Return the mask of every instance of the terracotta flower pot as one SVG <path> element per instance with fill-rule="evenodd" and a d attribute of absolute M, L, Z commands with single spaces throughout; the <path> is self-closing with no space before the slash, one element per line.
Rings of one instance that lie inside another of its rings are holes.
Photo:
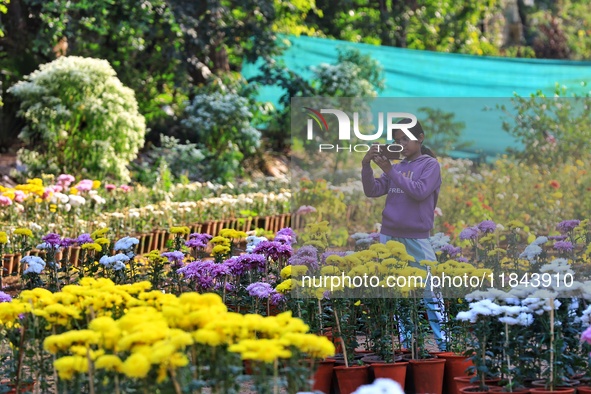
<path fill-rule="evenodd" d="M 557 388 L 553 390 L 548 390 L 544 388 L 539 388 L 535 387 L 537 388 L 531 388 L 530 391 L 531 394 L 574 394 L 575 392 L 575 388 Z"/>
<path fill-rule="evenodd" d="M 352 366 L 348 367 L 342 366 L 335 366 L 334 370 L 340 394 L 351 394 L 359 387 L 368 383 L 368 375 L 369 369 L 368 365 L 363 365 L 361 366 Z"/>
<path fill-rule="evenodd" d="M 591 394 L 591 386 L 579 386 L 575 389 L 577 390 L 577 394 Z"/>
<path fill-rule="evenodd" d="M 466 388 L 467 387 L 476 385 L 475 383 L 471 383 L 470 380 L 471 380 L 473 376 L 462 376 L 460 377 L 456 377 L 455 376 L 454 381 L 456 385 L 457 393 L 460 393 L 462 388 Z M 493 378 L 491 379 L 485 379 L 485 384 L 488 386 L 496 386 L 500 380 L 500 378 Z"/>
<path fill-rule="evenodd" d="M 320 362 L 318 367 L 312 378 L 314 382 L 311 390 L 318 390 L 322 392 L 327 394 L 331 392 L 333 376 L 333 372 L 335 364 L 335 360 L 328 359 Z"/>
<path fill-rule="evenodd" d="M 395 363 L 372 363 L 370 367 L 373 371 L 374 379 L 383 378 L 388 378 L 393 380 L 400 384 L 403 390 L 405 387 L 406 373 L 409 362 L 397 362 Z"/>
<path fill-rule="evenodd" d="M 488 391 L 482 391 L 480 390 L 478 385 L 471 385 L 473 386 L 468 386 L 461 389 L 460 393 L 464 394 L 477 393 L 483 393 L 498 392 L 502 392 L 502 387 L 496 386 L 488 386 Z"/>
<path fill-rule="evenodd" d="M 409 363 L 410 372 L 407 379 L 409 383 L 411 392 L 419 393 L 442 394 L 443 390 L 443 382 L 445 365 L 446 361 L 444 359 L 432 358 L 434 359 L 414 360 L 410 360 Z"/>
<path fill-rule="evenodd" d="M 444 375 L 444 392 L 451 394 L 456 394 L 460 392 L 454 379 L 456 377 L 468 377 L 466 370 L 473 365 L 472 361 L 468 357 L 449 352 L 439 353 L 438 357 L 446 360 Z"/>

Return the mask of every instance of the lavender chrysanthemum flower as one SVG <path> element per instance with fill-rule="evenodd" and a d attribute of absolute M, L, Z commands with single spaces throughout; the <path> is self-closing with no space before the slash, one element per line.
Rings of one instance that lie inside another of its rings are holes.
<path fill-rule="evenodd" d="M 215 282 L 216 277 L 215 275 L 223 271 L 223 269 L 217 269 L 216 266 L 221 265 L 211 261 L 206 261 L 196 260 L 179 269 L 178 272 L 184 275 L 188 279 L 196 281 L 199 287 L 203 289 L 210 289 L 220 285 Z M 224 269 L 229 270 L 226 265 Z"/>
<path fill-rule="evenodd" d="M 213 238 L 212 235 L 205 233 L 193 233 L 189 235 L 189 241 L 186 242 L 188 242 L 192 240 L 196 240 L 195 243 L 197 243 L 207 245 L 208 242 Z M 190 248 L 192 246 L 186 245 Z M 199 247 L 201 246 L 197 246 L 195 247 Z"/>
<path fill-rule="evenodd" d="M 12 301 L 12 297 L 8 294 L 1 291 L 0 292 L 0 302 L 8 302 Z"/>
<path fill-rule="evenodd" d="M 291 237 L 287 235 L 283 235 L 279 234 L 275 236 L 274 241 L 277 242 L 288 245 L 291 245 Z"/>
<path fill-rule="evenodd" d="M 289 227 L 285 227 L 287 228 L 283 228 L 278 231 L 277 231 L 275 239 L 277 240 L 277 236 L 281 235 L 289 237 L 290 241 L 288 242 L 291 244 L 297 243 L 297 238 L 296 233 Z"/>
<path fill-rule="evenodd" d="M 72 246 L 75 242 L 76 244 L 77 240 L 72 238 L 68 238 L 66 237 L 62 239 L 60 243 L 60 246 L 66 248 Z"/>
<path fill-rule="evenodd" d="M 461 257 L 457 257 L 456 256 L 455 261 L 464 263 L 468 263 L 469 262 L 467 258 L 462 256 Z"/>
<path fill-rule="evenodd" d="M 559 223 L 556 228 L 561 234 L 565 234 L 571 231 L 580 224 L 580 220 L 579 220 L 573 219 L 575 220 L 566 220 Z"/>
<path fill-rule="evenodd" d="M 299 248 L 293 256 L 288 259 L 288 264 L 293 265 L 304 265 L 313 270 L 317 269 L 319 265 L 318 258 L 318 252 L 316 248 L 312 246 L 309 245 Z"/>
<path fill-rule="evenodd" d="M 462 251 L 460 247 L 454 247 L 454 246 L 450 244 L 446 244 L 440 248 L 440 252 L 441 251 L 448 254 L 447 255 L 451 258 L 453 258 L 459 255 Z"/>
<path fill-rule="evenodd" d="M 185 256 L 183 252 L 178 251 L 174 251 L 172 252 L 166 252 L 161 254 L 161 256 L 165 257 L 171 262 L 174 267 L 178 268 L 183 266 L 183 261 Z"/>
<path fill-rule="evenodd" d="M 467 239 L 473 240 L 477 238 L 478 236 L 478 228 L 476 227 L 469 227 L 463 230 L 462 230 L 459 236 L 461 241 L 462 240 L 469 240 Z"/>
<path fill-rule="evenodd" d="M 53 247 L 59 247 L 61 242 L 61 236 L 55 233 L 50 233 L 43 237 L 42 236 L 42 241 L 43 241 Z"/>
<path fill-rule="evenodd" d="M 189 247 L 190 248 L 199 248 L 203 249 L 206 248 L 207 244 L 207 242 L 205 242 L 202 240 L 198 238 L 191 238 L 185 242 L 185 246 Z"/>
<path fill-rule="evenodd" d="M 259 254 L 244 254 L 242 255 L 229 258 L 231 259 L 226 260 L 224 264 L 228 266 L 232 275 L 239 276 L 245 273 L 245 272 L 253 270 L 264 271 L 267 263 L 266 256 Z"/>
<path fill-rule="evenodd" d="M 561 252 L 571 252 L 573 249 L 573 244 L 569 241 L 556 241 L 553 247 L 557 250 Z"/>
<path fill-rule="evenodd" d="M 90 234 L 86 233 L 82 234 L 76 239 L 76 242 L 80 245 L 81 245 L 89 243 L 93 243 L 94 241 L 92 238 Z"/>
<path fill-rule="evenodd" d="M 256 282 L 249 285 L 246 289 L 252 297 L 257 297 L 263 299 L 267 299 L 272 294 L 274 290 L 270 284 L 265 282 Z"/>
<path fill-rule="evenodd" d="M 495 231 L 496 229 L 496 225 L 494 221 L 490 220 L 485 220 L 480 223 L 479 223 L 477 227 L 481 232 L 486 233 L 491 233 Z"/>
<path fill-rule="evenodd" d="M 274 290 L 272 294 L 270 296 L 270 304 L 273 305 L 277 305 L 283 301 L 285 300 L 285 296 L 281 293 L 278 292 Z"/>
<path fill-rule="evenodd" d="M 292 256 L 293 251 L 290 245 L 285 245 L 279 242 L 273 241 L 261 241 L 251 252 L 257 254 L 262 254 L 274 261 L 277 261 L 281 258 L 288 258 Z"/>

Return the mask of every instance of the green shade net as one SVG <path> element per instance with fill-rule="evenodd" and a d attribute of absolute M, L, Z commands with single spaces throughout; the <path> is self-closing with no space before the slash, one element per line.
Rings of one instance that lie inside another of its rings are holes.
<path fill-rule="evenodd" d="M 585 83 L 591 80 L 591 62 L 487 57 L 414 50 L 356 43 L 327 39 L 289 36 L 291 45 L 281 57 L 287 67 L 308 80 L 312 78 L 311 67 L 324 63 L 337 63 L 337 48 L 355 48 L 379 61 L 385 69 L 386 89 L 379 93 L 379 97 L 470 98 L 476 97 L 488 100 L 493 107 L 496 101 L 507 105 L 509 100 L 497 100 L 493 98 L 510 98 L 516 94 L 524 97 L 541 90 L 547 97 L 553 97 L 557 84 L 567 87 L 567 94 L 586 95 L 590 90 Z M 461 101 L 451 100 L 448 108 L 440 109 L 456 113 L 456 119 L 467 123 L 462 135 L 464 141 L 473 141 L 473 145 L 462 151 L 449 152 L 452 157 L 490 160 L 499 154 L 504 153 L 508 146 L 519 147 L 512 136 L 502 130 L 499 113 L 476 111 L 470 100 L 465 100 L 466 108 L 462 108 Z M 286 92 L 278 87 L 262 87 L 257 98 L 278 106 L 278 100 Z M 247 79 L 260 73 L 257 64 L 244 64 L 242 74 Z M 441 103 L 446 100 L 427 100 L 421 106 L 429 106 L 428 101 Z"/>

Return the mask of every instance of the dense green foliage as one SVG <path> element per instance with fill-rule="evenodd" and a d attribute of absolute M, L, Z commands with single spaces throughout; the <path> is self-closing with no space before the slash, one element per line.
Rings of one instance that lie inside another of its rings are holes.
<path fill-rule="evenodd" d="M 219 90 L 221 80 L 225 84 L 239 72 L 244 61 L 254 62 L 260 59 L 261 77 L 250 83 L 280 85 L 287 93 L 282 100 L 284 107 L 291 97 L 315 95 L 338 96 L 356 95 L 373 96 L 383 88 L 380 65 L 362 53 L 342 51 L 337 62 L 330 65 L 317 65 L 314 81 L 306 81 L 274 59 L 289 42 L 278 34 L 301 34 L 417 49 L 469 54 L 568 59 L 588 59 L 591 46 L 591 4 L 585 0 L 463 0 L 346 0 L 337 2 L 326 0 L 213 0 L 202 1 L 176 0 L 149 0 L 139 3 L 127 0 L 82 0 L 45 2 L 36 0 L 0 0 L 0 149 L 14 143 L 23 129 L 31 126 L 26 119 L 17 116 L 21 103 L 15 95 L 6 94 L 9 89 L 39 67 L 61 56 L 76 56 L 105 59 L 111 64 L 122 84 L 133 90 L 141 113 L 147 121 L 147 147 L 160 145 L 161 135 L 177 138 L 174 149 L 168 149 L 168 161 L 174 162 L 174 154 L 191 158 L 195 149 L 203 153 L 203 171 L 214 170 L 207 162 L 228 155 L 229 167 L 215 170 L 227 174 L 242 166 L 242 160 L 252 154 L 250 147 L 227 148 L 224 141 L 234 140 L 235 130 L 215 141 L 208 140 L 209 132 L 189 132 L 186 126 L 194 114 L 185 109 L 198 98 L 217 92 L 222 95 L 235 94 L 248 100 L 248 110 L 240 120 L 245 128 L 256 127 L 262 132 L 260 150 L 284 151 L 288 146 L 289 110 L 274 111 L 252 101 L 254 87 L 241 82 L 240 89 Z M 153 161 L 148 164 L 157 169 L 160 164 Z M 180 141 L 188 140 L 186 147 Z M 154 157 L 157 150 L 147 156 Z"/>

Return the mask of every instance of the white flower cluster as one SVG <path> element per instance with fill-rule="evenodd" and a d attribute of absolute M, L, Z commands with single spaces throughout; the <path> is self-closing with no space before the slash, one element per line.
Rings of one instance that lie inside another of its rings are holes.
<path fill-rule="evenodd" d="M 540 246 L 548 241 L 548 238 L 543 236 L 539 236 L 529 245 L 526 248 L 520 255 L 519 258 L 528 260 L 531 262 L 535 260 L 540 253 L 542 253 L 542 249 Z"/>
<path fill-rule="evenodd" d="M 118 271 L 125 268 L 125 263 L 131 259 L 125 254 L 120 253 L 113 256 L 103 256 L 98 262 L 103 265 L 107 268 L 114 269 L 112 270 Z"/>
<path fill-rule="evenodd" d="M 137 238 L 126 236 L 117 241 L 114 246 L 114 250 L 116 251 L 120 251 L 131 252 L 134 246 L 139 244 L 139 240 Z M 128 255 L 129 257 L 133 257 L 131 256 Z"/>
<path fill-rule="evenodd" d="M 251 253 L 258 244 L 263 241 L 267 241 L 268 239 L 264 237 L 259 237 L 252 235 L 253 236 L 248 236 L 246 239 L 247 244 L 246 249 L 247 253 Z"/>
<path fill-rule="evenodd" d="M 404 390 L 402 388 L 399 383 L 395 382 L 394 380 L 383 378 L 377 378 L 372 384 L 368 385 L 364 385 L 358 388 L 353 394 L 404 394 Z"/>
<path fill-rule="evenodd" d="M 24 263 L 28 265 L 26 269 L 23 272 L 23 274 L 33 273 L 40 274 L 46 266 L 46 262 L 41 258 L 37 256 L 26 256 L 21 259 L 21 263 Z"/>
<path fill-rule="evenodd" d="M 449 244 L 450 238 L 450 237 L 441 232 L 439 232 L 429 238 L 429 240 L 435 252 L 439 251 L 442 247 L 448 244 Z"/>

